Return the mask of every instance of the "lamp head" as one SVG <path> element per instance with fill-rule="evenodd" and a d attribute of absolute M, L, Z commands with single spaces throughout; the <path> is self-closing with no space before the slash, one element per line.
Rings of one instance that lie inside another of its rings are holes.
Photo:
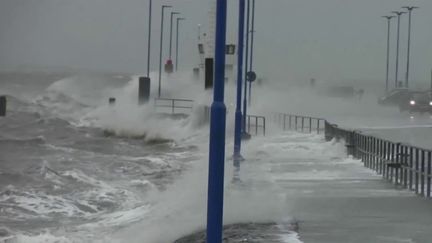
<path fill-rule="evenodd" d="M 415 9 L 418 9 L 420 7 L 412 6 L 404 6 L 401 8 L 408 9 L 406 10 L 411 11 Z"/>

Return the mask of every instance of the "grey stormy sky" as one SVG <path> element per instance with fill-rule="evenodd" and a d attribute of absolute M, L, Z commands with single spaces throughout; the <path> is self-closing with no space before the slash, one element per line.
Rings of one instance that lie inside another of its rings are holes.
<path fill-rule="evenodd" d="M 367 80 L 382 80 L 385 76 L 386 21 L 379 17 L 406 5 L 415 5 L 422 8 L 415 12 L 413 20 L 412 79 L 419 81 L 428 81 L 432 64 L 432 30 L 429 26 L 432 22 L 432 1 L 422 0 L 257 0 L 256 39 L 256 59 L 257 71 L 266 76 L 283 80 L 307 80 L 313 77 L 326 80 L 342 80 L 346 79 Z M 146 63 L 147 23 L 148 0 L 0 0 L 0 70 L 20 66 L 57 66 L 141 73 L 145 72 Z M 208 20 L 209 0 L 154 0 L 152 69 L 157 70 L 158 39 L 161 4 L 171 4 L 188 19 L 182 24 L 181 47 L 182 68 L 192 68 L 198 60 L 196 49 L 197 24 L 207 25 Z M 237 25 L 237 10 L 238 0 L 229 0 L 229 26 L 228 37 L 230 42 L 235 41 Z M 407 28 L 407 16 L 402 18 L 401 33 L 401 43 L 400 76 L 403 77 L 405 72 Z M 392 35 L 392 46 L 391 79 L 394 75 L 395 22 L 393 22 Z M 165 49 L 169 43 L 164 43 Z"/>

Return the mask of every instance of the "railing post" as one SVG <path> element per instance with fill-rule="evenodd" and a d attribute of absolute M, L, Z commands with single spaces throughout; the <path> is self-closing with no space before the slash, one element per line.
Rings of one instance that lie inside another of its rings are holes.
<path fill-rule="evenodd" d="M 431 195 L 431 180 L 432 172 L 431 174 L 432 170 L 431 167 L 432 157 L 431 159 L 432 154 L 429 150 L 428 154 L 428 158 L 427 175 L 427 197 L 429 198 Z"/>
<path fill-rule="evenodd" d="M 407 169 L 408 161 L 408 148 L 407 146 L 403 146 L 403 152 L 404 156 L 403 161 L 403 184 L 406 189 L 408 186 L 408 182 L 407 184 L 408 178 L 408 167 Z"/>
<path fill-rule="evenodd" d="M 258 135 L 258 117 L 255 117 L 255 126 L 256 124 L 255 129 L 256 127 L 255 131 L 256 129 L 256 135 Z"/>
<path fill-rule="evenodd" d="M 399 176 L 400 172 L 399 167 L 398 167 L 401 162 L 401 147 L 400 143 L 397 143 L 396 146 L 396 161 L 397 166 L 396 166 L 395 169 L 395 184 L 399 184 L 400 174 Z"/>
<path fill-rule="evenodd" d="M 414 154 L 413 147 L 410 147 L 409 150 L 410 150 L 409 155 L 409 189 L 412 190 L 413 188 L 413 164 Z"/>
<path fill-rule="evenodd" d="M 383 156 L 382 169 L 382 174 L 383 178 L 386 178 L 387 170 L 386 163 L 387 165 L 387 156 L 388 150 L 387 141 L 383 141 L 383 151 L 382 158 Z"/>
<path fill-rule="evenodd" d="M 176 113 L 175 112 L 175 107 L 174 109 L 175 105 L 175 102 L 173 98 L 172 103 L 172 114 Z"/>
<path fill-rule="evenodd" d="M 283 117 L 283 131 L 287 130 L 286 129 L 286 114 L 284 114 Z"/>
<path fill-rule="evenodd" d="M 312 133 L 312 119 L 313 118 L 309 117 L 309 133 Z"/>
<path fill-rule="evenodd" d="M 382 176 L 383 170 L 383 158 L 384 148 L 383 143 L 384 143 L 382 139 L 380 139 L 379 146 L 379 151 L 380 149 L 379 156 L 379 174 L 381 174 Z"/>
<path fill-rule="evenodd" d="M 263 119 L 263 135 L 266 136 L 266 119 Z"/>
<path fill-rule="evenodd" d="M 419 150 L 418 148 L 414 149 L 416 150 L 416 154 L 415 167 L 415 191 L 417 195 L 419 191 L 419 161 L 420 158 L 419 154 Z"/>
<path fill-rule="evenodd" d="M 425 196 L 425 190 L 424 186 L 425 180 L 425 152 L 422 148 L 421 154 L 422 156 L 421 163 L 421 181 L 420 179 L 421 185 L 420 184 L 421 191 L 421 195 L 424 196 Z"/>
<path fill-rule="evenodd" d="M 295 117 L 295 131 L 297 131 L 297 114 Z"/>
<path fill-rule="evenodd" d="M 292 130 L 292 122 L 291 119 L 292 121 L 292 117 L 290 114 L 289 116 L 289 129 Z"/>
<path fill-rule="evenodd" d="M 302 132 L 304 132 L 304 116 L 302 116 Z"/>

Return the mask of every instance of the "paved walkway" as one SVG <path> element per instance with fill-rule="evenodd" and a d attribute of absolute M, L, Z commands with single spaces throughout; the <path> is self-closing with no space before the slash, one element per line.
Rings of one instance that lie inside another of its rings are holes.
<path fill-rule="evenodd" d="M 278 203 L 284 203 L 284 209 L 281 214 L 294 217 L 299 223 L 299 237 L 301 241 L 308 243 L 336 243 L 409 242 L 417 242 L 428 243 L 432 242 L 432 201 L 415 195 L 411 192 L 399 189 L 393 185 L 382 180 L 381 176 L 363 166 L 361 162 L 350 158 L 346 158 L 343 144 L 326 143 L 321 136 L 315 136 L 291 133 L 287 133 L 276 137 L 253 139 L 245 148 L 244 157 L 249 158 L 256 158 L 243 163 L 242 173 L 243 183 L 257 193 L 264 191 L 271 191 L 283 199 Z"/>

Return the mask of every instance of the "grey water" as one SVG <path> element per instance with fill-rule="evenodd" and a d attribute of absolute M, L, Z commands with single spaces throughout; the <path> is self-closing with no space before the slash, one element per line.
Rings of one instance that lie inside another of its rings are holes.
<path fill-rule="evenodd" d="M 140 210 L 145 210 L 149 203 L 146 199 L 149 194 L 163 190 L 181 174 L 196 149 L 192 146 L 177 144 L 173 139 L 158 137 L 144 139 L 147 134 L 119 134 L 81 119 L 98 108 L 106 106 L 108 90 L 120 89 L 129 83 L 132 75 L 122 74 L 81 73 L 9 72 L 0 74 L 0 94 L 8 96 L 7 116 L 0 118 L 0 227 L 4 230 L 3 237 L 22 234 L 29 235 L 61 230 L 74 232 L 74 227 L 87 224 L 99 224 L 105 226 L 104 230 L 113 230 L 141 219 Z M 123 215 L 136 210 L 129 218 L 121 220 L 117 214 Z"/>

